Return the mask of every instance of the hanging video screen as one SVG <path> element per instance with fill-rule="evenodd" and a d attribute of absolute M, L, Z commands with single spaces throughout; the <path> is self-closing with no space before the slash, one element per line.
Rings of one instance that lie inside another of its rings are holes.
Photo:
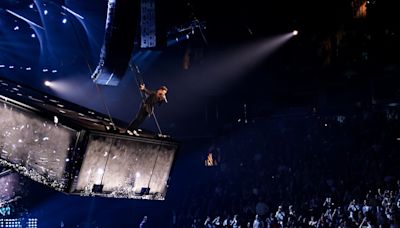
<path fill-rule="evenodd" d="M 53 122 L 41 117 L 35 113 L 2 100 L 0 100 L 0 165 L 12 168 L 36 181 L 40 182 L 59 190 L 66 190 L 69 175 L 67 169 L 68 162 L 72 162 L 69 155 L 73 149 L 73 145 L 77 134 L 74 130 L 58 125 Z"/>

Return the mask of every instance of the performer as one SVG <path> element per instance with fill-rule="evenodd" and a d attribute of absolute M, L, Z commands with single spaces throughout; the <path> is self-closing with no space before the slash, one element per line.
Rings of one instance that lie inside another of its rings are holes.
<path fill-rule="evenodd" d="M 128 134 L 132 135 L 134 134 L 138 136 L 139 135 L 136 130 L 137 130 L 139 126 L 143 123 L 146 118 L 152 114 L 154 110 L 154 106 L 157 104 L 161 105 L 163 102 L 167 103 L 166 95 L 168 91 L 167 87 L 166 86 L 162 86 L 155 91 L 148 90 L 145 86 L 145 84 L 141 84 L 140 86 L 140 90 L 145 94 L 146 98 L 142 103 L 138 113 L 135 120 L 128 126 L 127 131 Z"/>

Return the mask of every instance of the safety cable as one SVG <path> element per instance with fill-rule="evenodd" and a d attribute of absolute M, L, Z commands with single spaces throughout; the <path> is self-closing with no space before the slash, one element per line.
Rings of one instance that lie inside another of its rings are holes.
<path fill-rule="evenodd" d="M 102 92 L 100 88 L 97 83 L 94 83 L 96 87 L 97 92 L 100 96 L 100 98 L 105 108 L 110 121 L 112 126 L 114 130 L 116 130 L 116 126 L 114 122 L 110 112 L 107 104 L 105 100 Z M 83 42 L 77 31 L 77 29 L 75 25 L 73 20 L 71 20 L 71 22 L 73 29 L 75 35 L 78 40 L 79 45 L 81 46 L 82 50 L 86 50 L 86 48 L 83 44 Z M 89 60 L 87 52 L 83 52 L 86 64 L 91 75 L 93 74 L 93 71 L 91 66 Z M 69 15 L 68 11 L 64 13 L 67 15 Z M 78 20 L 80 20 L 75 17 L 74 18 Z"/>

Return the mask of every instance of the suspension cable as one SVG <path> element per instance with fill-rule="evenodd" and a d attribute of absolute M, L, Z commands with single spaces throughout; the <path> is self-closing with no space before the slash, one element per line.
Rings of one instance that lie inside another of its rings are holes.
<path fill-rule="evenodd" d="M 114 122 L 110 112 L 107 104 L 105 100 L 102 92 L 100 88 L 97 83 L 94 83 L 96 87 L 97 92 L 100 96 L 100 98 L 105 108 L 109 119 L 114 130 L 116 129 L 116 126 Z M 71 22 L 73 29 L 75 35 L 78 40 L 79 45 L 81 46 L 82 50 L 86 50 L 86 48 L 83 44 L 83 41 L 79 35 L 77 31 L 77 29 L 72 19 Z M 89 61 L 88 55 L 85 51 L 83 54 L 84 54 L 85 61 L 90 74 L 93 74 L 93 71 Z M 70 15 L 67 13 L 66 11 L 66 15 Z"/>

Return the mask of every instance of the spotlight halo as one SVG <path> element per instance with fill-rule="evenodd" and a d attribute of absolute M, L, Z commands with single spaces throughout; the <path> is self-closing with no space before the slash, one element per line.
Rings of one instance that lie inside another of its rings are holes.
<path fill-rule="evenodd" d="M 50 87 L 52 84 L 50 81 L 46 80 L 44 83 L 45 86 Z"/>

